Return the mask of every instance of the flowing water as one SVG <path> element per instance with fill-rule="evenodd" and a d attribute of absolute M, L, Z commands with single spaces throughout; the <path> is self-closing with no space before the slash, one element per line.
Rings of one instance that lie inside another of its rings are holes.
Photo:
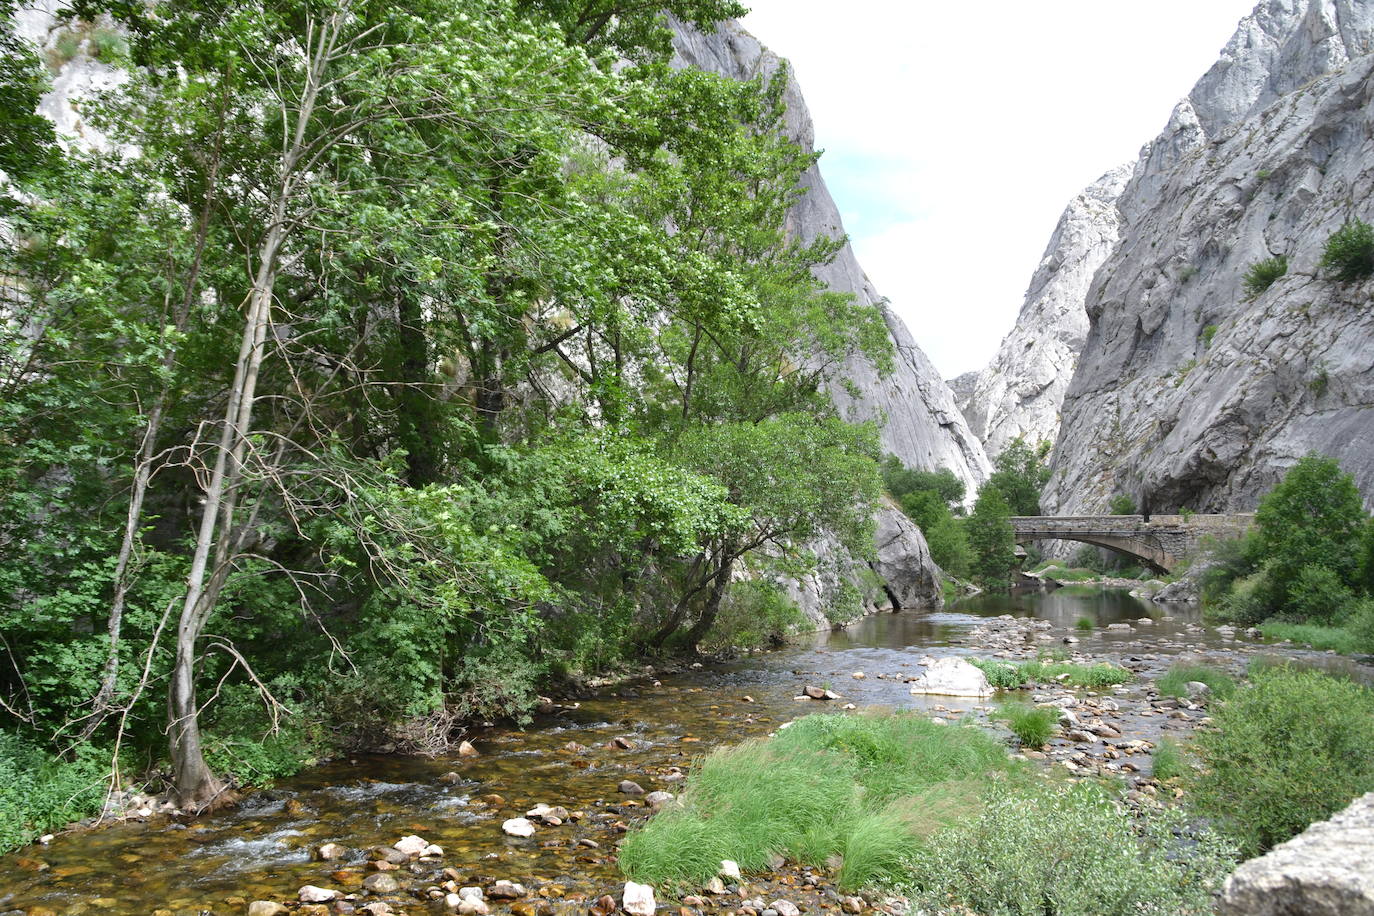
<path fill-rule="evenodd" d="M 431 759 L 376 756 L 337 761 L 251 795 L 238 808 L 179 825 L 160 818 L 65 835 L 0 859 L 0 913 L 56 914 L 239 913 L 254 899 L 291 900 L 305 883 L 354 892 L 362 885 L 366 850 L 415 833 L 444 848 L 443 862 L 393 873 L 422 893 L 445 866 L 455 870 L 460 884 L 487 884 L 501 878 L 538 885 L 554 912 L 586 913 L 586 902 L 615 885 L 614 845 L 643 809 L 616 789 L 621 780 L 632 779 L 648 790 L 680 791 L 679 773 L 714 746 L 768 733 L 790 718 L 842 705 L 927 708 L 956 718 L 975 701 L 912 696 L 903 680 L 920 671 L 920 657 L 973 653 L 968 633 L 990 615 L 1036 616 L 1053 622 L 1057 639 L 1086 616 L 1098 626 L 1075 647 L 1105 657 L 1163 669 L 1178 652 L 1234 653 L 1244 645 L 1196 628 L 1196 610 L 1164 610 L 1114 590 L 1091 595 L 1032 592 L 965 600 L 944 611 L 880 614 L 782 650 L 611 691 L 595 699 L 567 704 L 523 730 L 494 730 L 472 737 L 482 756 Z M 541 827 L 531 840 L 504 836 L 500 824 L 539 803 L 565 806 L 579 818 L 560 827 Z M 331 840 L 352 850 L 347 860 L 326 863 L 311 861 L 311 849 Z M 804 685 L 831 686 L 844 700 L 827 704 L 796 699 Z M 1129 632 L 1107 631 L 1106 624 L 1153 616 L 1156 624 Z M 393 907 L 426 911 L 407 889 L 391 898 Z"/>

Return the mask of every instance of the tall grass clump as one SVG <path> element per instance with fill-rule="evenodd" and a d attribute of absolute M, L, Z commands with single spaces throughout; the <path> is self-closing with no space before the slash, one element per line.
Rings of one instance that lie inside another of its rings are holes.
<path fill-rule="evenodd" d="M 45 833 L 86 816 L 98 813 L 104 801 L 109 757 L 95 748 L 84 748 L 73 762 L 56 759 L 38 747 L 12 734 L 0 732 L 0 853 L 31 842 Z"/>
<path fill-rule="evenodd" d="M 1006 721 L 1023 748 L 1041 749 L 1053 734 L 1057 726 L 1058 715 L 1057 710 L 1020 703 L 1007 703 L 998 710 L 996 717 Z"/>
<path fill-rule="evenodd" d="M 1357 219 L 1346 223 L 1328 238 L 1319 266 L 1331 272 L 1332 278 L 1341 281 L 1352 281 L 1359 280 L 1374 274 L 1374 226 Z"/>
<path fill-rule="evenodd" d="M 1089 632 L 1095 629 L 1096 625 L 1094 619 L 1086 616 L 1082 616 L 1077 619 L 1075 623 L 1075 628 L 1081 632 Z"/>
<path fill-rule="evenodd" d="M 1281 666 L 1252 669 L 1250 686 L 1238 690 L 1213 712 L 1214 726 L 1199 732 L 1192 745 L 1203 768 L 1193 791 L 1200 810 L 1216 820 L 1237 839 L 1246 855 L 1256 855 L 1304 830 L 1309 824 L 1333 815 L 1360 794 L 1374 790 L 1374 691 L 1352 682 L 1315 671 Z"/>
<path fill-rule="evenodd" d="M 1321 651 L 1334 651 L 1341 654 L 1354 654 L 1374 652 L 1374 644 L 1349 627 L 1301 623 L 1292 623 L 1274 620 L 1262 623 L 1259 628 L 1265 637 L 1277 640 L 1286 640 Z"/>
<path fill-rule="evenodd" d="M 1188 832 L 1177 813 L 1160 813 L 1138 826 L 1104 790 L 1088 784 L 1052 784 L 991 790 L 978 815 L 929 838 L 915 847 L 903 891 L 910 897 L 915 909 L 933 912 L 975 912 L 984 916 L 1122 916 L 1146 913 L 1163 914 L 1211 913 L 1211 894 L 1235 864 L 1234 850 L 1223 837 L 1207 831 Z"/>
<path fill-rule="evenodd" d="M 1156 746 L 1153 753 L 1152 774 L 1156 780 L 1165 781 L 1184 775 L 1187 766 L 1184 757 L 1183 751 L 1178 742 L 1171 738 L 1163 738 Z"/>
<path fill-rule="evenodd" d="M 1231 694 L 1236 687 L 1234 679 L 1220 669 L 1206 665 L 1183 662 L 1179 662 L 1172 665 L 1166 673 L 1155 683 L 1160 694 L 1180 698 L 1188 697 L 1186 685 L 1191 682 L 1199 682 L 1207 685 L 1214 697 L 1223 698 Z"/>
<path fill-rule="evenodd" d="M 839 883 L 847 889 L 899 877 L 903 856 L 916 836 L 949 822 L 977 796 L 969 780 L 1012 766 L 999 742 L 978 728 L 936 724 L 915 715 L 861 716 L 818 715 L 801 719 L 772 739 L 751 741 L 711 753 L 694 772 L 678 805 L 660 813 L 626 839 L 618 856 L 622 870 L 632 879 L 650 882 L 704 882 L 714 876 L 722 859 L 734 859 L 746 870 L 766 870 L 771 854 L 814 866 L 837 854 L 846 859 Z"/>
<path fill-rule="evenodd" d="M 1242 283 L 1247 299 L 1254 299 L 1265 291 L 1287 272 L 1288 264 L 1286 256 L 1280 255 L 1271 258 L 1260 260 L 1249 265 L 1242 279 Z"/>
<path fill-rule="evenodd" d="M 1130 679 L 1130 672 L 1123 668 L 1107 663 L 1085 665 L 1045 658 L 1027 662 L 1013 663 L 984 659 L 969 658 L 969 662 L 983 671 L 991 686 L 1000 689 L 1015 689 L 1033 682 L 1053 682 L 1073 687 L 1100 688 L 1124 683 Z"/>

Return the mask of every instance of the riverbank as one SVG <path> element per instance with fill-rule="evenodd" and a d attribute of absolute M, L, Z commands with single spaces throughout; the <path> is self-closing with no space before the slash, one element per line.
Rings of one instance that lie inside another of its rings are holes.
<path fill-rule="evenodd" d="M 363 756 L 335 761 L 247 797 L 240 809 L 182 824 L 162 815 L 56 840 L 0 860 L 0 912 L 97 912 L 240 913 L 253 901 L 344 910 L 382 902 L 397 912 L 421 910 L 464 887 L 481 887 L 493 912 L 587 913 L 606 894 L 621 900 L 615 845 L 652 810 L 649 792 L 679 794 L 692 765 L 713 747 L 767 734 L 793 718 L 813 712 L 909 707 L 952 723 L 968 719 L 1006 737 L 1006 728 L 992 719 L 994 701 L 911 696 L 909 682 L 923 671 L 922 659 L 954 655 L 1021 660 L 1055 649 L 1085 661 L 1121 664 L 1136 676 L 1116 689 L 1093 691 L 1045 687 L 1016 692 L 1014 698 L 1056 704 L 1074 712 L 1084 734 L 1057 733 L 1045 749 L 1024 756 L 1077 778 L 1103 773 L 1120 778 L 1137 805 L 1167 803 L 1174 788 L 1152 780 L 1154 750 L 1161 737 L 1184 737 L 1206 720 L 1207 702 L 1172 706 L 1149 686 L 1180 656 L 1239 671 L 1269 647 L 1204 627 L 1196 616 L 1163 614 L 1144 603 L 1115 594 L 1096 598 L 1044 595 L 981 597 L 973 605 L 936 612 L 879 615 L 841 632 L 816 634 L 809 644 L 603 687 L 592 696 L 556 703 L 526 730 L 494 729 L 469 736 L 479 756 L 420 758 Z M 809 913 L 852 908 L 825 869 L 786 867 L 726 884 L 726 894 L 684 893 L 666 901 L 703 915 L 784 898 Z M 392 846 L 407 835 L 443 848 L 442 857 L 419 856 L 379 872 L 377 848 Z M 569 812 L 556 826 L 536 817 L 530 837 L 507 836 L 501 827 L 543 804 Z M 355 896 L 328 904 L 300 904 L 298 891 L 308 885 Z M 499 879 L 524 884 L 527 896 L 503 901 L 487 893 Z M 382 871 L 398 881 L 398 890 L 379 893 L 363 883 Z M 317 849 L 333 843 L 347 850 L 340 859 L 314 861 Z M 861 907 L 900 912 L 900 901 L 866 898 Z M 799 699 L 807 686 L 831 690 L 837 700 Z M 1284 655 L 1319 662 L 1328 656 L 1293 650 Z M 1074 625 L 1083 616 L 1093 616 L 1095 628 L 1086 634 Z M 645 790 L 642 796 L 620 791 L 626 780 Z M 999 617 L 1003 609 L 1040 619 Z M 1093 734 L 1099 722 L 1120 736 Z"/>

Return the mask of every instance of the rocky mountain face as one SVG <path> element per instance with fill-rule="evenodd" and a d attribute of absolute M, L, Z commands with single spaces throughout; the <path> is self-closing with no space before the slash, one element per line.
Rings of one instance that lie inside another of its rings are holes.
<path fill-rule="evenodd" d="M 975 492 L 991 471 L 982 445 L 965 420 L 950 389 L 903 323 L 869 281 L 848 244 L 831 263 L 819 269 L 818 274 L 833 290 L 850 293 L 881 311 L 896 349 L 895 370 L 881 378 L 869 364 L 856 360 L 837 374 L 848 384 L 831 386 L 830 395 L 847 420 L 882 420 L 881 445 L 909 466 L 926 469 L 948 467 Z M 877 559 L 868 567 L 880 582 L 876 586 L 854 559 L 836 555 L 835 545 L 813 544 L 822 561 L 816 573 L 788 586 L 793 596 L 812 619 L 821 620 L 821 610 L 845 582 L 858 589 L 866 608 L 938 606 L 941 600 L 939 574 L 919 529 L 891 506 L 877 514 Z M 742 80 L 775 73 L 783 61 L 740 27 L 731 21 L 707 35 L 678 24 L 676 31 L 677 66 L 690 66 Z M 801 180 L 806 192 L 790 213 L 791 229 L 803 240 L 844 235 L 842 220 L 818 167 L 812 167 Z M 787 134 L 808 150 L 815 148 L 812 121 L 795 76 L 787 85 Z"/>
<path fill-rule="evenodd" d="M 858 362 L 845 366 L 838 376 L 849 381 L 848 387 L 833 386 L 831 396 L 846 418 L 853 420 L 886 419 L 881 432 L 883 449 L 899 457 L 909 466 L 926 469 L 947 467 L 965 481 L 972 493 L 991 471 L 982 445 L 963 417 L 952 392 L 899 317 L 891 311 L 865 275 L 850 245 L 846 245 L 832 262 L 817 273 L 833 290 L 850 293 L 882 312 L 896 349 L 896 368 L 888 377 L 880 378 L 869 364 Z M 709 35 L 678 25 L 676 29 L 677 63 L 743 80 L 776 72 L 783 61 L 734 22 L 726 22 Z M 801 180 L 805 191 L 790 214 L 791 229 L 803 240 L 844 235 L 842 220 L 818 167 L 813 166 Z M 808 150 L 815 149 L 812 121 L 795 75 L 787 85 L 787 134 Z"/>
<path fill-rule="evenodd" d="M 1028 442 L 1054 441 L 1059 432 L 1061 404 L 1088 332 L 1088 319 L 1084 304 L 1093 276 L 1116 245 L 1121 223 L 1116 203 L 1133 169 L 1127 164 L 1110 171 L 1075 197 L 1063 212 L 1029 286 L 1015 325 L 1003 340 L 990 364 L 978 373 L 967 373 L 951 382 L 958 403 L 973 432 L 980 438 L 989 457 L 995 458 L 1008 443 L 1021 436 Z"/>
<path fill-rule="evenodd" d="M 1216 63 L 1177 107 L 1163 132 L 1144 149 L 1116 203 L 1120 239 L 1094 276 L 1085 301 L 1089 327 L 1065 401 L 1044 503 L 1048 512 L 1099 512 L 1113 494 L 1146 495 L 1153 510 L 1231 511 L 1253 509 L 1259 497 L 1302 455 L 1313 450 L 1338 458 L 1366 492 L 1374 492 L 1374 281 L 1338 283 L 1317 267 L 1327 238 L 1349 219 L 1374 219 L 1374 0 L 1265 0 L 1244 20 Z M 1260 294 L 1250 297 L 1242 281 L 1251 264 L 1278 256 L 1287 257 L 1288 272 Z M 1013 363 L 1013 377 L 1031 377 L 1031 368 Z"/>

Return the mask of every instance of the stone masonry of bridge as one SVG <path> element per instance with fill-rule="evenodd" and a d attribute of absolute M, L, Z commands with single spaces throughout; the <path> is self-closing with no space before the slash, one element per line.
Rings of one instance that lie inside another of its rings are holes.
<path fill-rule="evenodd" d="M 1194 552 L 1204 537 L 1225 540 L 1242 536 L 1253 525 L 1253 514 L 1210 515 L 1151 515 L 1148 521 L 1142 515 L 1096 516 L 1023 516 L 1010 518 L 1017 543 L 1049 539 L 1072 540 L 1107 548 L 1133 556 L 1159 571 L 1170 572 L 1186 557 Z"/>

